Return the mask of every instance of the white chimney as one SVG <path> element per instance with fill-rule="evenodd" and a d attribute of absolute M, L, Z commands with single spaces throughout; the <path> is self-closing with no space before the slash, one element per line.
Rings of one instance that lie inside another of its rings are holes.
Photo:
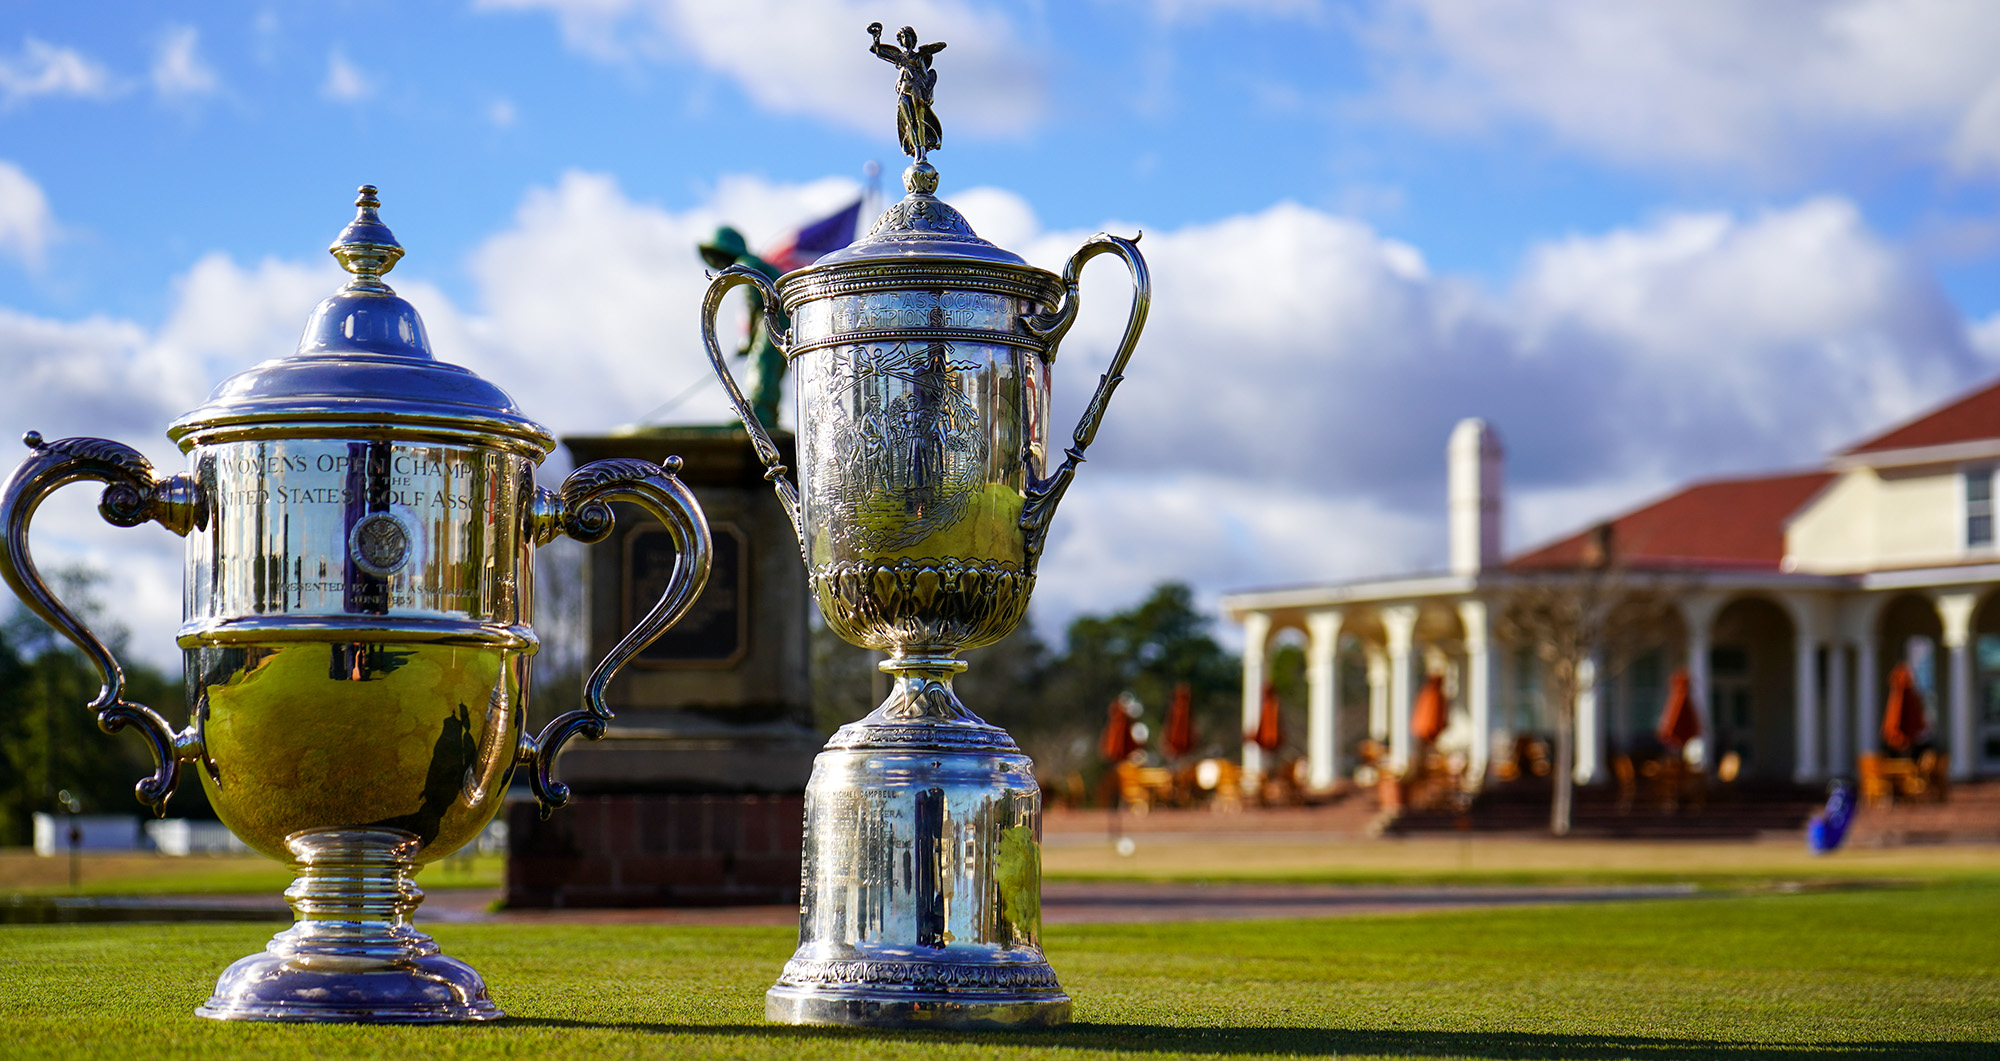
<path fill-rule="evenodd" d="M 1448 446 L 1449 562 L 1452 575 L 1471 575 L 1500 563 L 1503 472 L 1503 451 L 1497 435 L 1484 420 L 1469 418 L 1460 421 L 1452 432 Z"/>

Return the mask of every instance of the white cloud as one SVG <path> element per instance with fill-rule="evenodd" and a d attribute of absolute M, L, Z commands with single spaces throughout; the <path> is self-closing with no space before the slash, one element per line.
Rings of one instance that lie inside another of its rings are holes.
<path fill-rule="evenodd" d="M 160 96 L 172 99 L 183 99 L 214 93 L 220 86 L 219 76 L 200 56 L 198 49 L 198 31 L 192 26 L 177 26 L 169 29 L 162 37 L 151 72 L 152 86 Z"/>
<path fill-rule="evenodd" d="M 486 116 L 490 124 L 499 129 L 511 128 L 518 119 L 518 113 L 514 104 L 505 98 L 494 101 L 488 108 Z"/>
<path fill-rule="evenodd" d="M 321 89 L 321 95 L 330 100 L 349 103 L 361 101 L 372 95 L 375 89 L 374 80 L 360 68 L 347 59 L 342 51 L 337 48 L 329 53 L 327 73 Z"/>
<path fill-rule="evenodd" d="M 1994 118 L 2000 73 L 1992 61 L 1992 43 L 2000 38 L 2000 6 L 1951 0 L 1643 0 L 1631 3 L 1548 4 L 1532 0 L 1390 0 L 1365 35 L 1388 70 L 1387 89 L 1399 113 L 1443 126 L 1482 126 L 1499 119 L 1522 119 L 1544 126 L 1559 138 L 1625 162 L 1720 167 L 1770 176 L 1807 168 L 1823 153 L 1890 143 L 1966 166 L 2000 168 L 2000 119 Z"/>
<path fill-rule="evenodd" d="M 0 159 L 0 254 L 13 256 L 31 268 L 38 268 L 43 262 L 46 249 L 58 232 L 52 209 L 42 188 L 16 165 Z"/>
<path fill-rule="evenodd" d="M 1006 15 L 956 0 L 734 0 L 727 4 L 696 0 L 478 0 L 482 9 L 546 10 L 556 17 L 570 46 L 606 60 L 687 56 L 711 71 L 731 78 L 754 102 L 774 113 L 807 115 L 887 137 L 894 137 L 894 73 L 867 50 L 866 25 L 880 21 L 889 40 L 902 24 L 917 27 L 922 42 L 945 40 L 950 48 L 938 58 L 941 75 L 935 95 L 947 142 L 962 131 L 1001 136 L 1016 136 L 1035 126 L 1045 110 L 1046 76 Z"/>
<path fill-rule="evenodd" d="M 72 96 L 88 98 L 105 98 L 117 93 L 118 87 L 106 68 L 74 49 L 54 46 L 33 37 L 26 37 L 18 57 L 0 58 L 0 105 L 10 105 L 41 96 Z"/>
<path fill-rule="evenodd" d="M 1968 324 L 1917 266 L 1882 242 L 1847 203 L 1829 197 L 1749 216 L 1682 213 L 1538 247 L 1508 289 L 1490 293 L 1428 270 L 1419 252 L 1353 221 L 1293 203 L 1144 237 L 1156 295 L 1147 331 L 1054 527 L 1034 614 L 1051 637 L 1077 612 L 1122 606 L 1165 577 L 1189 580 L 1203 596 L 1253 586 L 1436 569 L 1443 563 L 1444 444 L 1457 418 L 1478 414 L 1497 426 L 1510 453 L 1509 546 L 1522 548 L 1700 475 L 1797 466 L 1990 374 L 2000 356 L 2000 323 Z M 849 200 L 854 183 L 831 179 L 798 186 L 731 177 L 684 211 L 632 200 L 608 177 L 573 172 L 525 196 L 513 221 L 469 256 L 474 297 L 457 304 L 407 265 L 390 279 L 425 315 L 438 356 L 496 382 L 557 433 L 596 433 L 637 418 L 693 385 L 697 391 L 672 419 L 698 423 L 729 419 L 697 335 L 704 269 L 692 249 L 726 219 L 758 245 Z M 117 436 L 173 466 L 161 430 L 228 374 L 290 349 L 311 305 L 339 281 L 329 262 L 240 264 L 218 254 L 201 260 L 178 282 L 171 315 L 157 330 L 115 321 L 56 322 L 0 312 L 0 366 L 14 383 L 0 398 L 0 426 Z M 1051 449 L 1062 449 L 1124 323 L 1130 284 L 1114 258 L 1085 270 L 1082 317 L 1058 358 Z M 1018 195 L 989 187 L 962 196 L 974 226 L 1040 265 L 1058 270 L 1085 233 L 1043 231 Z M 82 503 L 72 516 L 49 515 L 51 554 L 82 556 L 145 536 L 108 531 Z M 141 643 L 167 645 L 176 605 L 163 593 L 157 611 L 131 610 Z M 146 578 L 174 576 L 170 549 Z"/>

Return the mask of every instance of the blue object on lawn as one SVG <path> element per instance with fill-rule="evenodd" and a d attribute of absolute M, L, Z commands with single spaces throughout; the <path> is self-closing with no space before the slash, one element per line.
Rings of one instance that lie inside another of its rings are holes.
<path fill-rule="evenodd" d="M 1852 785 L 1843 780 L 1835 780 L 1829 784 L 1829 795 L 1824 809 L 1813 817 L 1807 826 L 1807 839 L 1809 850 L 1816 856 L 1835 851 L 1843 842 L 1851 824 L 1855 808 Z"/>

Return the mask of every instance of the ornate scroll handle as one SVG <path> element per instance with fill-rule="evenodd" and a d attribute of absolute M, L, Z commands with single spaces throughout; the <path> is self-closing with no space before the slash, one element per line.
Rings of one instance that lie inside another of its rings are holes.
<path fill-rule="evenodd" d="M 628 501 L 638 504 L 665 525 L 674 538 L 677 551 L 673 570 L 658 602 L 597 665 L 584 685 L 584 708 L 559 715 L 522 752 L 522 758 L 533 765 L 532 784 L 544 819 L 569 800 L 569 787 L 550 776 L 556 755 L 567 741 L 579 733 L 593 740 L 601 738 L 613 713 L 605 704 L 605 690 L 619 669 L 685 615 L 703 589 L 710 573 L 713 543 L 701 505 L 676 475 L 682 463 L 676 456 L 658 465 L 635 459 L 606 459 L 580 467 L 566 479 L 558 496 L 542 498 L 537 507 L 549 515 L 545 523 L 586 544 L 601 541 L 613 530 L 614 518 L 607 501 Z M 553 538 L 537 534 L 539 545 Z"/>
<path fill-rule="evenodd" d="M 782 319 L 778 292 L 768 278 L 753 268 L 740 264 L 731 266 L 714 275 L 705 297 L 702 312 L 702 335 L 711 363 L 723 384 L 728 398 L 750 435 L 753 444 L 767 469 L 765 477 L 771 482 L 800 543 L 802 557 L 805 549 L 799 490 L 786 476 L 781 453 L 761 424 L 732 376 L 715 332 L 715 320 L 723 300 L 732 288 L 746 284 L 755 285 L 763 293 L 765 322 L 773 343 L 790 357 L 792 338 Z"/>
<path fill-rule="evenodd" d="M 0 522 L 6 529 L 6 550 L 0 556 L 0 574 L 24 605 L 77 646 L 97 666 L 103 682 L 98 696 L 86 706 L 96 712 L 99 728 L 111 734 L 133 724 L 152 749 L 156 771 L 135 786 L 136 797 L 158 816 L 179 782 L 179 762 L 200 756 L 200 736 L 193 726 L 177 734 L 154 709 L 122 699 L 124 677 L 121 666 L 103 642 L 50 590 L 33 563 L 28 544 L 29 525 L 39 504 L 58 488 L 80 480 L 106 483 L 98 508 L 105 521 L 126 528 L 154 521 L 182 536 L 207 525 L 207 502 L 199 483 L 184 473 L 156 480 L 150 462 L 136 450 L 117 442 L 92 438 L 67 438 L 48 443 L 32 430 L 23 439 L 33 453 L 19 465 L 0 493 Z"/>
<path fill-rule="evenodd" d="M 1101 233 L 1092 237 L 1071 258 L 1064 269 L 1065 296 L 1060 306 L 1050 312 L 1025 318 L 1022 325 L 1029 333 L 1047 344 L 1046 360 L 1053 364 L 1060 342 L 1076 320 L 1080 309 L 1079 282 L 1082 266 L 1100 253 L 1113 253 L 1123 259 L 1133 276 L 1134 295 L 1122 341 L 1073 433 L 1073 442 L 1055 473 L 1045 478 L 1032 478 L 1020 518 L 1028 560 L 1032 564 L 1041 554 L 1053 515 L 1097 431 L 1107 405 L 1136 346 L 1150 307 L 1150 280 L 1148 268 L 1136 245 L 1140 236 L 1129 240 Z"/>

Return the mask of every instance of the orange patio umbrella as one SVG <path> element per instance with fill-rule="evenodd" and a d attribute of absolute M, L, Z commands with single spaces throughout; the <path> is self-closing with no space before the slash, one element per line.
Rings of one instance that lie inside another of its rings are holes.
<path fill-rule="evenodd" d="M 1891 674 L 1889 695 L 1882 723 L 1881 732 L 1884 743 L 1894 751 L 1907 751 L 1923 736 L 1927 728 L 1923 700 L 1907 662 L 1896 664 Z"/>
<path fill-rule="evenodd" d="M 1427 678 L 1414 706 L 1411 722 L 1411 735 L 1415 740 L 1426 743 L 1434 742 L 1447 726 L 1447 715 L 1443 675 L 1431 674 Z"/>
<path fill-rule="evenodd" d="M 1123 697 L 1112 700 L 1108 712 L 1107 722 L 1100 738 L 1100 751 L 1105 760 L 1112 763 L 1122 762 L 1140 747 L 1132 732 L 1133 721 L 1126 711 Z"/>
<path fill-rule="evenodd" d="M 1193 749 L 1195 741 L 1191 707 L 1191 689 L 1187 682 L 1176 684 L 1162 737 L 1162 752 L 1168 760 L 1179 759 Z"/>
<path fill-rule="evenodd" d="M 1258 724 L 1251 733 L 1245 734 L 1247 738 L 1268 753 L 1275 754 L 1282 745 L 1279 700 L 1273 684 L 1265 683 L 1263 690 L 1262 704 Z"/>
<path fill-rule="evenodd" d="M 1670 749 L 1680 749 L 1701 733 L 1701 721 L 1690 693 L 1689 673 L 1683 667 L 1672 675 L 1668 699 L 1656 732 L 1657 740 Z"/>

